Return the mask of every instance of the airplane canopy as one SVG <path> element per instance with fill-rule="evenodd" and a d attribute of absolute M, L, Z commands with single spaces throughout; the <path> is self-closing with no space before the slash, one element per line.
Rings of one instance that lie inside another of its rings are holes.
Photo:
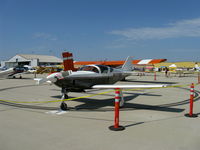
<path fill-rule="evenodd" d="M 91 71 L 97 73 L 108 73 L 110 70 L 108 66 L 100 65 L 87 65 L 82 67 L 78 70 L 81 71 Z"/>

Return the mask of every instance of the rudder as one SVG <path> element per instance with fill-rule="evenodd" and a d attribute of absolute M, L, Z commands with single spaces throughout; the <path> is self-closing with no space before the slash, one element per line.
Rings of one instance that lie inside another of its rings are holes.
<path fill-rule="evenodd" d="M 74 68 L 73 55 L 72 53 L 68 52 L 64 52 L 62 53 L 63 59 L 64 71 L 66 71 L 70 70 L 74 71 L 77 69 Z"/>
<path fill-rule="evenodd" d="M 128 56 L 125 62 L 122 67 L 122 70 L 127 71 L 132 71 L 133 69 L 132 61 L 132 57 Z"/>

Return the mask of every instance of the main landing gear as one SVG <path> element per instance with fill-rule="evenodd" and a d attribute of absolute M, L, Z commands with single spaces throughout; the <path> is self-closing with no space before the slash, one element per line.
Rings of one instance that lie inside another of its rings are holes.
<path fill-rule="evenodd" d="M 66 89 L 64 88 L 63 87 L 61 93 L 62 91 L 62 98 L 61 99 L 63 100 L 60 106 L 60 109 L 64 111 L 66 111 L 68 106 L 67 105 L 64 101 L 66 99 L 68 99 L 68 93 Z"/>

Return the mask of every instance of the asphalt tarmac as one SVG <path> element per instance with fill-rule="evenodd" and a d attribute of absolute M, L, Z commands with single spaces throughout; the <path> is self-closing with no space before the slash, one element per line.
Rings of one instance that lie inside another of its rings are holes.
<path fill-rule="evenodd" d="M 72 101 L 66 101 L 69 107 L 69 111 L 59 111 L 61 93 L 59 88 L 54 85 L 45 84 L 40 86 L 36 85 L 32 75 L 24 75 L 22 79 L 0 79 L 0 149 L 3 150 L 90 150 L 127 150 L 131 149 L 144 150 L 154 149 L 152 150 L 199 150 L 200 146 L 200 116 L 195 118 L 185 117 L 184 115 L 189 112 L 190 83 L 195 83 L 194 114 L 200 114 L 200 85 L 196 85 L 198 81 L 197 75 L 187 75 L 184 77 L 173 76 L 166 78 L 163 73 L 159 73 L 154 81 L 153 73 L 145 76 L 132 76 L 127 78 L 127 81 L 119 82 L 116 84 L 169 84 L 173 86 L 180 85 L 182 86 L 156 89 L 151 89 L 124 91 L 125 100 L 126 102 L 124 107 L 120 109 L 120 125 L 124 126 L 126 130 L 120 131 L 110 131 L 108 127 L 114 124 L 114 92 L 109 90 L 88 90 L 84 93 L 69 93 L 70 98 L 86 96 L 107 91 L 110 91 L 105 94 L 89 97 L 82 98 Z M 40 77 L 45 75 L 37 75 Z"/>

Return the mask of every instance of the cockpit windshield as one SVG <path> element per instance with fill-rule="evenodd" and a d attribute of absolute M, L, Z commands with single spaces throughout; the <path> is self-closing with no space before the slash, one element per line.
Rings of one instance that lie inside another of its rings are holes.
<path fill-rule="evenodd" d="M 109 69 L 109 67 L 101 65 L 96 65 L 100 68 L 102 74 L 103 73 L 108 73 Z"/>
<path fill-rule="evenodd" d="M 84 66 L 80 68 L 79 71 L 93 71 L 91 72 L 99 73 L 99 71 L 97 67 L 93 66 Z"/>

